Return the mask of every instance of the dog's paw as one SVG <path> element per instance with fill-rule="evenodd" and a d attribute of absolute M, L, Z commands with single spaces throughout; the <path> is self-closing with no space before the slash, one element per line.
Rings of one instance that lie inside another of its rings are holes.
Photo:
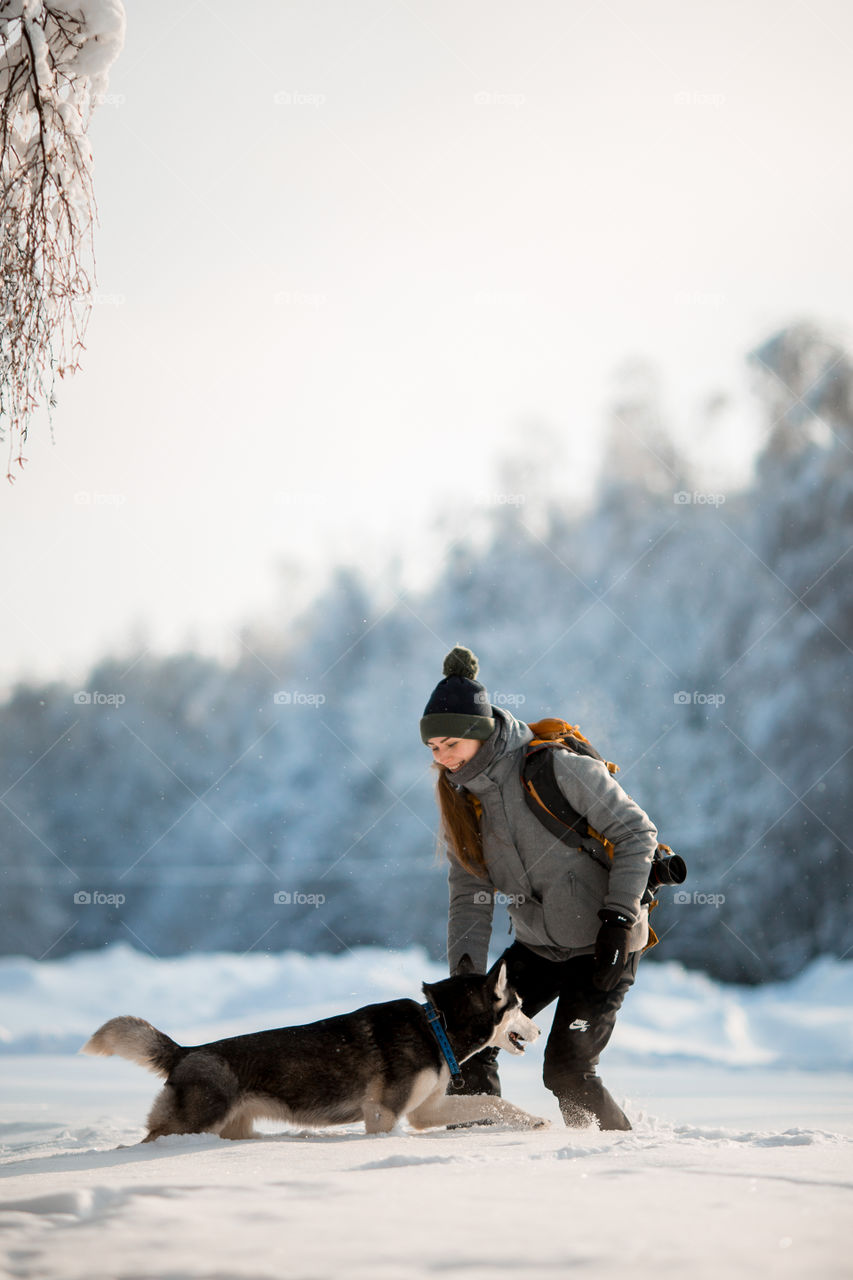
<path fill-rule="evenodd" d="M 546 1129 L 551 1127 L 551 1122 L 547 1119 L 530 1115 L 526 1115 L 522 1123 L 524 1128 L 539 1130 Z"/>

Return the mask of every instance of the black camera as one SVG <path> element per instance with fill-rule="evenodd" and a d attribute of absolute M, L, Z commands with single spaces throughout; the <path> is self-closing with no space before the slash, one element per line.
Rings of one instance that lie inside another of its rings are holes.
<path fill-rule="evenodd" d="M 685 881 L 687 874 L 686 864 L 683 858 L 676 854 L 664 855 L 657 850 L 651 864 L 647 889 L 652 890 L 661 885 L 680 885 Z"/>

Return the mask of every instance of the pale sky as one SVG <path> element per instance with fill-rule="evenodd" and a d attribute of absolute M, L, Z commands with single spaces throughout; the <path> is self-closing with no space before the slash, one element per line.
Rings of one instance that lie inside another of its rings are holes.
<path fill-rule="evenodd" d="M 497 459 L 543 423 L 563 442 L 553 479 L 572 502 L 593 476 L 615 369 L 637 357 L 657 367 L 671 424 L 686 438 L 699 430 L 703 401 L 718 389 L 746 401 L 745 351 L 786 322 L 811 317 L 849 342 L 853 327 L 850 152 L 853 9 L 841 0 L 607 0 L 298 0 L 292 2 L 129 0 L 127 40 L 91 129 L 99 210 L 97 296 L 80 373 L 60 388 L 51 444 L 44 420 L 33 423 L 24 473 L 0 493 L 5 562 L 1 680 L 81 674 L 90 660 L 143 635 L 158 652 L 192 643 L 209 652 L 226 652 L 240 623 L 278 608 L 277 566 L 288 563 L 309 585 L 333 559 L 348 558 L 373 571 L 398 547 L 418 573 L 441 557 L 441 536 L 428 528 L 440 513 L 461 533 L 474 506 L 500 500 Z M 725 479 L 743 472 L 754 437 L 742 411 L 703 442 L 703 456 Z"/>

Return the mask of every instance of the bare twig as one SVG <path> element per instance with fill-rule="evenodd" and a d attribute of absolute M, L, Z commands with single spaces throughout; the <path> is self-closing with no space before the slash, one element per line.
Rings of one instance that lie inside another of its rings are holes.
<path fill-rule="evenodd" d="M 74 14 L 38 0 L 4 0 L 0 5 L 0 193 L 0 431 L 9 431 L 8 478 L 13 479 L 12 468 L 25 462 L 22 452 L 32 414 L 43 403 L 50 411 L 55 404 L 55 381 L 78 368 L 90 311 L 94 269 L 93 231 L 95 216 L 91 153 L 86 134 L 92 104 L 89 77 L 77 70 L 77 57 L 87 38 L 84 7 Z"/>

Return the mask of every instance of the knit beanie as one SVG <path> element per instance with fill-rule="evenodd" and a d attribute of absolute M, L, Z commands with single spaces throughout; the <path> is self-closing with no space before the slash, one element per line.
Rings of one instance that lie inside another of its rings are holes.
<path fill-rule="evenodd" d="M 445 657 L 443 667 L 444 677 L 435 688 L 427 704 L 420 722 L 421 737 L 425 745 L 433 737 L 469 738 L 487 740 L 494 731 L 495 725 L 488 693 L 482 684 L 474 680 L 479 668 L 478 660 L 470 649 L 457 645 Z"/>

